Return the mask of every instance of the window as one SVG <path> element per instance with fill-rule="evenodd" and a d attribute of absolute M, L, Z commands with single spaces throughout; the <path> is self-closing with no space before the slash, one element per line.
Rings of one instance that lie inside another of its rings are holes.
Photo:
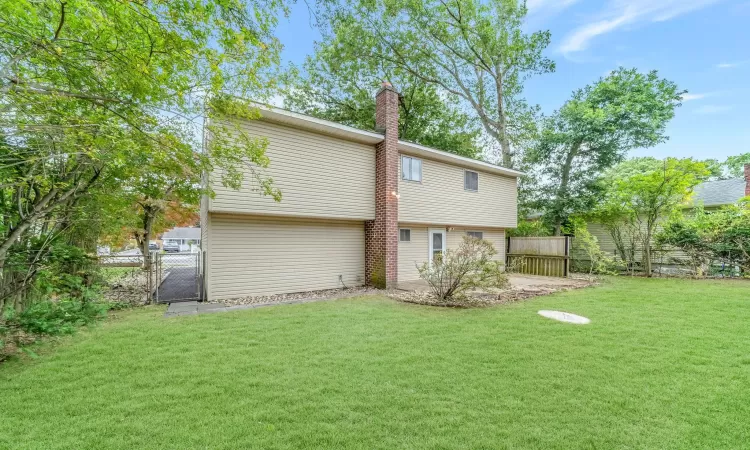
<path fill-rule="evenodd" d="M 466 233 L 469 236 L 478 239 L 483 239 L 483 232 L 470 231 Z"/>
<path fill-rule="evenodd" d="M 465 190 L 472 191 L 478 191 L 478 173 L 476 172 L 465 170 Z"/>
<path fill-rule="evenodd" d="M 410 242 L 410 229 L 400 229 L 400 241 L 403 242 Z"/>
<path fill-rule="evenodd" d="M 402 156 L 401 160 L 402 162 L 402 179 L 404 180 L 421 182 L 422 178 L 422 164 L 421 160 L 414 158 L 406 156 Z"/>

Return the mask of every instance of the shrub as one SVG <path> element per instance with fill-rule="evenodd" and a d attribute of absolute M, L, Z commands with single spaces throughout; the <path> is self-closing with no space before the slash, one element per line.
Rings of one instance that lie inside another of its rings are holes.
<path fill-rule="evenodd" d="M 38 335 L 60 335 L 73 333 L 78 327 L 92 323 L 106 314 L 107 307 L 103 303 L 67 298 L 57 301 L 46 301 L 36 302 L 20 313 L 16 313 L 10 310 L 6 313 L 5 326 L 9 328 L 17 328 L 27 333 Z"/>
<path fill-rule="evenodd" d="M 446 251 L 440 258 L 436 258 L 432 263 L 426 262 L 417 267 L 421 278 L 429 284 L 433 294 L 439 301 L 446 302 L 460 303 L 466 301 L 468 291 L 479 289 L 486 291 L 499 290 L 508 286 L 508 278 L 502 269 L 502 263 L 492 259 L 497 253 L 492 244 L 486 240 L 465 236 L 458 249 Z"/>
<path fill-rule="evenodd" d="M 520 220 L 515 229 L 510 229 L 506 232 L 509 237 L 541 237 L 552 236 L 552 229 L 540 220 Z"/>
<path fill-rule="evenodd" d="M 597 237 L 593 235 L 588 231 L 586 222 L 580 218 L 576 218 L 571 220 L 569 225 L 566 228 L 566 233 L 574 235 L 573 246 L 572 252 L 585 255 L 588 262 L 584 265 L 576 266 L 576 268 L 581 268 L 588 271 L 589 274 L 616 274 L 614 259 L 600 248 Z"/>

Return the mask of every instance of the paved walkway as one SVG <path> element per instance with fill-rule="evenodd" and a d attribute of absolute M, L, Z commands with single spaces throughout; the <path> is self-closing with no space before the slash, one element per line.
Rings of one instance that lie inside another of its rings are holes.
<path fill-rule="evenodd" d="M 200 293 L 202 292 L 201 279 L 197 276 L 195 267 L 175 267 L 167 269 L 169 273 L 160 286 L 158 290 L 158 301 L 161 303 L 167 303 L 180 301 L 196 303 L 200 298 Z"/>
<path fill-rule="evenodd" d="M 590 284 L 588 281 L 570 278 L 551 277 L 545 276 L 518 274 L 509 274 L 509 280 L 512 288 L 517 290 L 524 289 L 551 288 L 550 287 L 558 288 L 575 287 L 583 286 Z M 416 280 L 412 281 L 398 282 L 398 289 L 409 291 L 422 292 L 429 292 L 430 288 L 424 280 Z"/>
<path fill-rule="evenodd" d="M 279 305 L 287 305 L 323 301 L 335 300 L 354 297 L 358 297 L 366 294 L 359 292 L 355 293 L 349 293 L 341 295 L 335 295 L 328 297 L 317 297 L 278 301 L 263 303 L 248 304 L 229 306 L 219 303 L 200 303 L 196 301 L 170 303 L 164 317 L 170 317 L 211 313 L 216 313 L 227 312 Z"/>

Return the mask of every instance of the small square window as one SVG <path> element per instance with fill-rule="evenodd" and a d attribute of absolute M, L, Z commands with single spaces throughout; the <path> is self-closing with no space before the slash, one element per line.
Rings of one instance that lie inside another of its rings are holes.
<path fill-rule="evenodd" d="M 473 171 L 465 170 L 465 190 L 472 191 L 478 191 L 478 173 Z"/>
<path fill-rule="evenodd" d="M 469 236 L 478 239 L 483 239 L 483 232 L 470 231 L 466 233 Z"/>
<path fill-rule="evenodd" d="M 402 179 L 404 180 L 421 182 L 422 178 L 422 163 L 420 159 L 410 157 L 406 156 L 401 156 L 402 170 Z"/>
<path fill-rule="evenodd" d="M 410 242 L 410 229 L 400 229 L 400 241 L 403 242 Z"/>

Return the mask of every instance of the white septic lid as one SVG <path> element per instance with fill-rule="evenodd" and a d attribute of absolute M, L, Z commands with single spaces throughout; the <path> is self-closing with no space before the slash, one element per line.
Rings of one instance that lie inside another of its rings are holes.
<path fill-rule="evenodd" d="M 564 312 L 560 311 L 544 310 L 539 310 L 538 314 L 544 317 L 564 322 L 576 324 L 587 324 L 591 322 L 588 318 L 574 314 Z"/>

